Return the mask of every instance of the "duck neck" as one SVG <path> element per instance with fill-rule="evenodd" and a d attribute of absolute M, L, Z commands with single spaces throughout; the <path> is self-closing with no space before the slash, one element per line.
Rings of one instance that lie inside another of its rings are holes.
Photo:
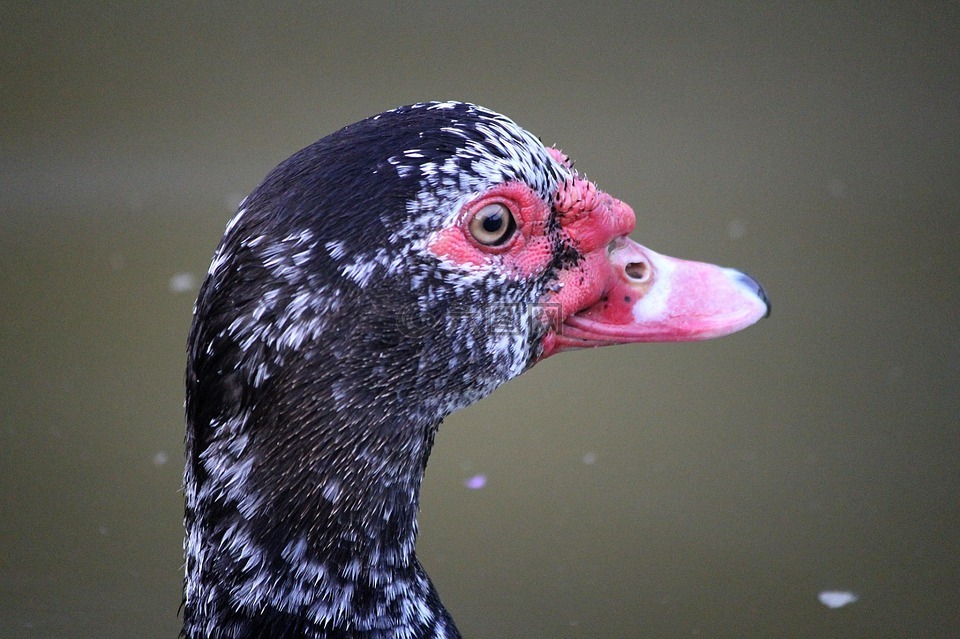
<path fill-rule="evenodd" d="M 280 397 L 229 419 L 190 424 L 188 435 L 187 504 L 187 573 L 184 635 L 188 637 L 405 637 L 409 638 L 460 637 L 414 553 L 420 484 L 439 421 L 421 418 L 399 411 L 363 416 L 345 406 L 331 411 L 312 395 L 298 393 L 295 385 Z"/>

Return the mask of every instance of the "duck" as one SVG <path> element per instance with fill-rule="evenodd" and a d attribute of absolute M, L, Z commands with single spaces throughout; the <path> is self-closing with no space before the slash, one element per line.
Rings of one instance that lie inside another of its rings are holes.
<path fill-rule="evenodd" d="M 187 344 L 186 395 L 183 638 L 454 639 L 461 636 L 415 552 L 420 487 L 439 425 L 446 416 L 473 403 L 542 360 L 559 352 L 617 344 L 708 339 L 739 331 L 769 314 L 770 303 L 761 285 L 739 270 L 663 256 L 629 238 L 637 223 L 633 210 L 580 174 L 569 157 L 493 110 L 465 102 L 435 101 L 397 108 L 349 125 L 300 150 L 274 168 L 240 206 L 226 228 L 198 294 Z"/>

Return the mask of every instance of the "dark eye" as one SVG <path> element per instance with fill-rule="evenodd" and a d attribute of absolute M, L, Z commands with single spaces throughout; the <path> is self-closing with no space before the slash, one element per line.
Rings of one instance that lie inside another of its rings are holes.
<path fill-rule="evenodd" d="M 508 207 L 501 203 L 492 203 L 480 209 L 469 223 L 469 231 L 476 241 L 485 246 L 499 246 L 505 244 L 513 235 L 516 229 L 516 222 L 512 213 Z"/>

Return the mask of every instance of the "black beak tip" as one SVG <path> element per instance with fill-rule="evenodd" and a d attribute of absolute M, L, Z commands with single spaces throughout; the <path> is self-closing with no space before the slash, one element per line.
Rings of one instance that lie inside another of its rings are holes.
<path fill-rule="evenodd" d="M 766 306 L 766 314 L 762 317 L 766 318 L 770 317 L 772 308 L 771 302 L 764 289 L 755 279 L 745 273 L 741 272 L 740 271 L 739 276 L 740 282 L 749 288 L 763 301 Z"/>

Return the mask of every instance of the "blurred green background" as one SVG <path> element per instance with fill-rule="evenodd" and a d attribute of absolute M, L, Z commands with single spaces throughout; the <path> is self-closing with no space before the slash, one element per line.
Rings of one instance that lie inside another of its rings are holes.
<path fill-rule="evenodd" d="M 960 5 L 954 3 L 527 4 L 523 3 L 4 3 L 0 5 L 0 618 L 1 637 L 176 637 L 182 573 L 182 378 L 185 338 L 199 281 L 234 207 L 279 160 L 343 125 L 395 106 L 428 99 L 472 100 L 506 114 L 576 159 L 578 168 L 637 211 L 636 240 L 658 251 L 742 268 L 762 281 L 773 299 L 773 317 L 738 335 L 701 344 L 629 346 L 553 357 L 441 428 L 424 486 L 419 553 L 465 637 L 960 637 Z M 824 590 L 853 591 L 859 601 L 833 610 L 817 599 Z M 467 490 L 463 481 L 480 473 L 488 479 L 483 490 Z"/>

